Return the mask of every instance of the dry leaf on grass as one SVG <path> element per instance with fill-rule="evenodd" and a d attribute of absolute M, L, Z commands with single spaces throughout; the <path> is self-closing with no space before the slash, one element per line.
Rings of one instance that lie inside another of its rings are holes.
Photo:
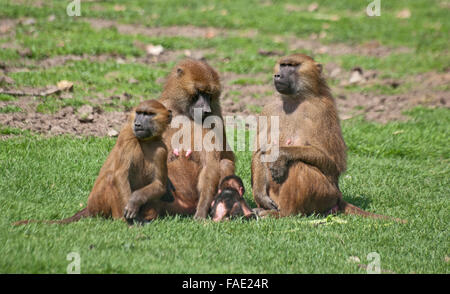
<path fill-rule="evenodd" d="M 73 82 L 71 82 L 66 80 L 62 80 L 57 83 L 58 90 L 59 89 L 61 91 L 73 91 Z"/>

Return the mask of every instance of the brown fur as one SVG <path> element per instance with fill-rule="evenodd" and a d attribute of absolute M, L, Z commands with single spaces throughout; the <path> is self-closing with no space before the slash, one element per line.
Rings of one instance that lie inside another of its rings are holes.
<path fill-rule="evenodd" d="M 243 196 L 245 193 L 245 188 L 242 181 L 239 177 L 235 175 L 231 175 L 224 178 L 219 186 L 219 190 L 211 206 L 210 214 L 213 220 L 217 222 L 230 218 L 237 217 L 244 217 L 248 219 L 255 218 L 256 215 L 246 202 Z"/>
<path fill-rule="evenodd" d="M 147 220 L 159 214 L 184 214 L 188 215 L 195 214 L 196 218 L 206 218 L 211 204 L 221 179 L 228 175 L 234 174 L 234 152 L 218 151 L 194 151 L 194 121 L 190 117 L 192 129 L 191 147 L 192 153 L 189 158 L 185 157 L 183 152 L 179 157 L 174 158 L 171 143 L 172 136 L 180 129 L 174 128 L 168 129 L 163 138 L 169 149 L 168 170 L 169 177 L 175 189 L 174 193 L 175 201 L 171 203 L 153 203 L 150 207 Z M 169 76 L 159 101 L 172 111 L 174 117 L 178 115 L 188 116 L 191 107 L 195 96 L 200 91 L 206 93 L 211 96 L 211 113 L 223 119 L 219 99 L 221 91 L 221 86 L 217 72 L 205 62 L 191 59 L 186 59 L 176 65 Z M 225 128 L 223 129 L 224 146 L 226 146 Z M 209 129 L 202 129 L 202 138 Z"/>
<path fill-rule="evenodd" d="M 278 159 L 272 163 L 263 163 L 260 159 L 262 152 L 259 148 L 252 156 L 252 181 L 254 198 L 259 208 L 273 209 L 272 200 L 279 211 L 268 214 L 283 216 L 299 214 L 305 215 L 334 213 L 335 211 L 379 218 L 386 217 L 366 212 L 344 201 L 338 185 L 339 176 L 346 170 L 346 146 L 343 139 L 336 106 L 326 82 L 321 73 L 322 67 L 310 57 L 302 54 L 294 54 L 280 59 L 274 69 L 275 73 L 280 72 L 280 64 L 292 66 L 298 66 L 295 73 L 297 81 L 295 92 L 290 95 L 280 94 L 280 98 L 263 108 L 261 115 L 269 118 L 269 131 L 270 129 L 270 116 L 279 116 L 280 135 Z M 273 176 L 280 177 L 275 182 Z"/>
<path fill-rule="evenodd" d="M 115 145 L 100 171 L 88 199 L 87 207 L 70 218 L 57 221 L 49 221 L 45 223 L 69 223 L 78 220 L 83 217 L 94 216 L 110 217 L 118 219 L 123 217 L 125 207 L 131 203 L 141 206 L 148 201 L 158 200 L 166 193 L 167 171 L 167 148 L 160 137 L 170 122 L 171 114 L 162 104 L 154 100 L 149 100 L 141 103 L 132 113 L 122 129 Z M 152 119 L 154 125 L 152 137 L 140 140 L 134 135 L 132 127 L 136 112 L 153 113 L 157 114 Z M 37 221 L 22 221 L 15 224 L 23 224 Z"/>

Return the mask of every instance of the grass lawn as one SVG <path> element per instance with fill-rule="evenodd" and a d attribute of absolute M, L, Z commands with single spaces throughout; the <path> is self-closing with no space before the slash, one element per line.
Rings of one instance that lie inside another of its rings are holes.
<path fill-rule="evenodd" d="M 449 217 L 449 151 L 447 146 L 449 117 L 446 110 L 436 111 L 417 109 L 411 113 L 413 120 L 407 123 L 393 123 L 383 127 L 360 120 L 344 123 L 344 133 L 349 146 L 349 168 L 340 181 L 345 199 L 369 211 L 408 219 L 407 225 L 350 216 L 334 216 L 325 224 L 315 226 L 317 218 L 292 217 L 278 220 L 268 219 L 246 222 L 240 220 L 220 223 L 177 217 L 162 219 L 142 227 L 128 228 L 123 222 L 100 219 L 87 219 L 68 225 L 50 225 L 34 224 L 17 227 L 10 226 L 12 221 L 26 218 L 41 219 L 58 219 L 72 215 L 84 205 L 99 169 L 114 143 L 114 139 L 57 137 L 49 138 L 27 135 L 0 141 L 1 205 L 3 212 L 0 219 L 2 229 L 0 233 L 1 253 L 0 268 L 2 272 L 37 273 L 64 273 L 68 264 L 65 256 L 71 252 L 80 252 L 82 273 L 338 273 L 365 273 L 364 269 L 349 261 L 350 256 L 358 256 L 363 264 L 367 264 L 367 255 L 371 252 L 380 253 L 382 270 L 404 273 L 448 273 Z M 237 173 L 244 178 L 246 187 L 250 192 L 250 152 L 238 152 Z M 246 197 L 253 207 L 252 197 L 249 192 Z"/>
<path fill-rule="evenodd" d="M 341 215 L 332 217 L 294 217 L 253 221 L 236 220 L 228 222 L 196 221 L 189 217 L 171 217 L 157 220 L 148 225 L 129 228 L 121 221 L 93 218 L 66 225 L 33 224 L 15 227 L 10 223 L 24 219 L 61 219 L 72 215 L 86 205 L 87 198 L 101 166 L 115 142 L 115 138 L 101 137 L 49 136 L 0 124 L 0 273 L 66 273 L 69 252 L 80 253 L 82 273 L 366 273 L 369 252 L 379 253 L 382 273 L 450 273 L 450 147 L 450 113 L 448 108 L 417 107 L 406 112 L 407 121 L 378 124 L 356 116 L 341 123 L 348 148 L 348 171 L 340 178 L 340 187 L 346 200 L 367 210 L 408 220 L 406 224 Z M 301 51 L 312 54 L 323 63 L 336 63 L 345 71 L 357 66 L 377 71 L 382 78 L 409 81 L 394 90 L 371 84 L 352 85 L 347 91 L 377 94 L 404 94 L 415 89 L 413 76 L 433 72 L 440 74 L 448 73 L 450 62 L 448 43 L 450 29 L 449 8 L 445 1 L 382 1 L 380 18 L 369 18 L 363 13 L 369 1 L 318 0 L 318 11 L 308 12 L 309 2 L 264 0 L 198 2 L 181 0 L 82 2 L 82 18 L 68 17 L 65 9 L 68 1 L 18 1 L 0 0 L 0 67 L 14 82 L 14 87 L 44 87 L 65 79 L 76 83 L 71 97 L 64 99 L 54 96 L 28 99 L 36 106 L 33 112 L 52 114 L 67 106 L 77 108 L 85 104 L 99 105 L 106 111 L 121 111 L 137 104 L 141 98 L 156 98 L 162 89 L 161 81 L 185 50 L 205 52 L 204 56 L 219 72 L 236 75 L 235 79 L 222 87 L 246 85 L 257 87 L 270 82 L 270 70 L 278 57 L 258 54 L 258 50 L 290 52 L 289 42 L 276 42 L 276 38 L 305 38 L 327 32 L 320 41 L 327 45 L 344 44 L 350 47 L 374 41 L 394 51 L 384 57 L 347 53 Z M 192 26 L 198 28 L 211 27 L 228 32 L 213 38 L 123 33 L 115 27 L 93 28 L 88 19 L 100 19 L 149 27 Z M 121 63 L 114 59 L 139 60 L 147 55 L 136 43 L 159 44 L 174 54 L 172 59 L 154 63 L 132 62 Z M 237 152 L 237 174 L 243 178 L 247 189 L 246 200 L 255 208 L 250 183 L 250 151 Z M 0 93 L 0 115 L 22 115 L 30 109 L 17 97 Z M 61 56 L 84 56 L 106 57 L 93 60 L 83 58 L 48 66 L 40 62 Z M 92 98 L 121 94 L 127 92 L 132 99 L 98 102 Z M 6 19 L 18 21 L 10 31 L 2 25 Z M 407 8 L 412 15 L 408 18 L 398 18 L 398 13 Z M 428 90 L 448 93 L 448 85 Z M 233 101 L 239 102 L 240 91 L 233 91 Z M 0 88 L 9 86 L 0 74 Z M 248 105 L 255 112 L 261 111 L 259 105 Z M 140 83 L 129 83 L 131 76 Z M 339 85 L 339 80 L 333 80 L 332 87 Z M 23 19 L 33 19 L 31 26 Z M 30 49 L 24 56 L 22 48 Z"/>

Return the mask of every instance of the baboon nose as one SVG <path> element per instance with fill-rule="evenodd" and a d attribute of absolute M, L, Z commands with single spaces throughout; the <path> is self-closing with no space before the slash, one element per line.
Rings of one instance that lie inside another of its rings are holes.
<path fill-rule="evenodd" d="M 284 78 L 283 77 L 281 74 L 275 74 L 274 77 L 275 80 L 278 81 Z"/>

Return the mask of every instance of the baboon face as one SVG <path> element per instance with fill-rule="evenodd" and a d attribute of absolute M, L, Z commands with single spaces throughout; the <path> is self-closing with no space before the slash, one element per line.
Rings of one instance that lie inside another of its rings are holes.
<path fill-rule="evenodd" d="M 142 139 L 149 138 L 153 137 L 155 127 L 154 126 L 153 118 L 156 114 L 152 112 L 136 112 L 133 127 L 133 131 L 135 135 L 138 139 Z"/>
<path fill-rule="evenodd" d="M 218 109 L 219 105 L 219 99 L 221 88 L 219 77 L 215 70 L 206 63 L 201 61 L 188 59 L 179 63 L 174 70 L 168 82 L 168 86 L 172 87 L 176 90 L 174 94 L 175 96 L 179 96 L 177 106 L 181 109 L 183 113 L 188 115 L 193 121 L 196 113 L 201 116 L 202 121 L 211 114 L 216 114 L 221 111 Z"/>
<path fill-rule="evenodd" d="M 297 91 L 297 83 L 298 79 L 297 72 L 300 65 L 298 64 L 284 63 L 280 63 L 278 72 L 274 74 L 274 84 L 277 91 L 282 94 L 289 95 L 294 95 Z"/>
<path fill-rule="evenodd" d="M 189 107 L 189 115 L 193 120 L 194 118 L 196 113 L 200 114 L 201 116 L 202 121 L 208 116 L 212 114 L 211 103 L 211 99 L 212 95 L 208 93 L 199 91 L 192 97 L 191 104 Z"/>
<path fill-rule="evenodd" d="M 313 92 L 317 91 L 322 65 L 317 63 L 311 57 L 301 54 L 294 54 L 280 59 L 276 65 L 274 71 L 274 84 L 277 91 L 284 95 L 293 95 L 300 94 L 303 92 Z"/>
<path fill-rule="evenodd" d="M 154 100 L 150 100 L 143 102 L 136 108 L 132 125 L 133 132 L 136 137 L 141 140 L 145 139 L 149 139 L 153 137 L 161 135 L 167 127 L 171 120 L 171 112 L 166 109 L 163 105 L 158 102 Z"/>

